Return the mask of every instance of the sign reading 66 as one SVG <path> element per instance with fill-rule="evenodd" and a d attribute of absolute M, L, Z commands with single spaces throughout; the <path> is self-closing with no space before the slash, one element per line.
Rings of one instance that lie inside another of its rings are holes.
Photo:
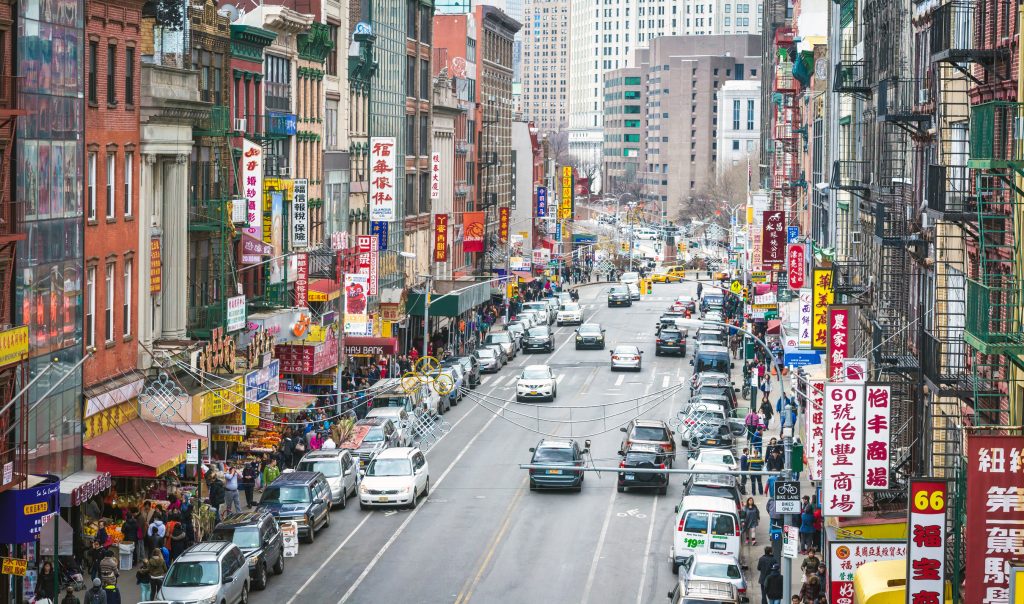
<path fill-rule="evenodd" d="M 948 485 L 945 481 L 924 479 L 911 481 L 908 530 L 907 583 L 907 602 L 941 602 L 945 600 L 944 593 L 946 522 L 945 513 L 947 508 Z"/>

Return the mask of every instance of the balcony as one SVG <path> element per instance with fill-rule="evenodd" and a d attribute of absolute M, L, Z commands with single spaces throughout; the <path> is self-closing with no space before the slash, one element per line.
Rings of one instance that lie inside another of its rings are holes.
<path fill-rule="evenodd" d="M 967 279 L 967 307 L 964 340 L 981 354 L 1008 354 L 1019 355 L 1024 353 L 1024 333 L 1016 326 L 1018 322 L 1012 320 L 1018 296 L 1014 287 L 999 289 L 987 286 L 977 281 Z M 1007 281 L 1013 280 L 1006 276 Z"/>
<path fill-rule="evenodd" d="M 932 14 L 932 19 L 929 29 L 931 61 L 936 62 L 948 62 L 954 64 L 972 63 L 991 64 L 1005 50 L 989 49 L 984 48 L 984 33 L 976 25 L 987 23 L 994 17 L 988 14 L 989 6 L 986 2 L 956 0 L 938 7 Z"/>
<path fill-rule="evenodd" d="M 925 192 L 926 210 L 932 218 L 956 222 L 976 221 L 978 217 L 975 196 L 971 194 L 971 185 L 970 170 L 965 166 L 949 166 L 930 164 L 927 169 L 927 175 Z"/>
<path fill-rule="evenodd" d="M 193 136 L 221 137 L 226 135 L 230 129 L 230 114 L 228 106 L 216 105 L 209 110 L 209 116 L 199 121 L 193 128 Z"/>
<path fill-rule="evenodd" d="M 1020 131 L 1024 122 L 1024 103 L 996 101 L 972 106 L 970 118 L 970 144 L 968 165 L 973 168 L 984 169 L 995 169 L 1019 167 L 1024 159 L 1024 147 L 1022 143 Z"/>
<path fill-rule="evenodd" d="M 776 67 L 774 91 L 779 92 L 795 92 L 797 89 L 796 81 L 793 75 L 793 63 L 786 58 L 780 56 Z M 786 52 L 780 50 L 780 54 Z"/>
<path fill-rule="evenodd" d="M 866 62 L 862 60 L 849 60 L 845 59 L 840 61 L 835 65 L 835 69 L 833 87 L 836 92 L 867 96 L 871 94 L 872 88 L 867 78 L 867 73 Z"/>
<path fill-rule="evenodd" d="M 226 301 L 220 301 L 204 306 L 188 305 L 188 332 L 190 337 L 196 339 L 205 339 L 210 337 L 212 330 L 218 327 L 225 327 L 226 323 Z"/>
<path fill-rule="evenodd" d="M 833 284 L 838 303 L 848 304 L 856 303 L 858 298 L 868 291 L 867 284 L 872 273 L 867 262 L 859 260 L 852 260 L 840 261 L 833 261 Z"/>
<path fill-rule="evenodd" d="M 967 396 L 973 393 L 973 378 L 966 368 L 967 347 L 962 340 L 956 341 L 944 342 L 930 333 L 922 333 L 921 363 L 925 379 L 929 382 L 931 388 L 951 396 Z"/>
<path fill-rule="evenodd" d="M 909 226 L 906 216 L 907 208 L 900 194 L 884 195 L 875 201 L 872 207 L 872 211 L 874 219 L 874 234 L 877 242 L 884 246 L 902 246 L 907 242 L 910 235 Z"/>
<path fill-rule="evenodd" d="M 790 142 L 796 139 L 798 135 L 798 129 L 796 125 L 798 114 L 795 107 L 791 103 L 792 97 L 788 95 L 783 95 L 782 103 L 776 105 L 775 111 L 774 138 L 777 140 Z"/>
<path fill-rule="evenodd" d="M 926 129 L 931 114 L 922 108 L 931 103 L 931 91 L 927 81 L 921 80 L 907 80 L 889 79 L 878 82 L 876 121 L 895 124 L 914 133 L 918 133 Z"/>
<path fill-rule="evenodd" d="M 215 233 L 220 232 L 228 226 L 228 219 L 231 207 L 231 200 L 220 199 L 202 200 L 190 199 L 189 204 L 188 227 L 189 232 L 204 233 Z"/>
<path fill-rule="evenodd" d="M 830 187 L 834 190 L 855 191 L 855 192 L 868 190 L 870 184 L 869 173 L 869 165 L 867 161 L 857 160 L 838 160 L 833 163 L 832 178 L 831 176 Z"/>
<path fill-rule="evenodd" d="M 296 134 L 297 128 L 297 119 L 295 114 L 276 112 L 270 112 L 266 114 L 250 114 L 245 118 L 248 130 L 247 137 L 257 141 L 264 140 L 280 140 Z"/>

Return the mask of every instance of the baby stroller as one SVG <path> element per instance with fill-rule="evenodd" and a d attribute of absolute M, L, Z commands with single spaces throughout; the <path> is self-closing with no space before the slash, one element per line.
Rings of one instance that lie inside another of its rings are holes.
<path fill-rule="evenodd" d="M 71 586 L 77 591 L 85 589 L 84 577 L 78 564 L 73 556 L 60 556 L 58 562 L 61 584 L 65 587 Z"/>

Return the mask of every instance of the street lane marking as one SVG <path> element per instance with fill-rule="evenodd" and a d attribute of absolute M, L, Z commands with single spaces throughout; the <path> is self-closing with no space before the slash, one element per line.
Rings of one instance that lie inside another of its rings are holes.
<path fill-rule="evenodd" d="M 581 600 L 584 604 L 589 602 L 590 594 L 592 590 L 598 564 L 603 547 L 604 542 L 606 538 L 617 492 L 617 489 L 611 489 L 611 495 L 597 544 L 588 574 L 586 582 L 583 596 Z"/>
<path fill-rule="evenodd" d="M 287 602 L 287 604 L 294 602 L 300 593 L 306 589 L 313 580 L 331 561 L 341 550 L 356 534 L 359 530 L 374 514 L 372 511 L 364 516 L 365 517 L 349 534 L 335 549 L 331 554 L 307 579 L 299 588 L 296 592 Z"/>
<path fill-rule="evenodd" d="M 636 603 L 643 604 L 643 596 L 647 573 L 648 565 L 652 554 L 651 550 L 657 505 L 659 496 L 655 495 L 652 502 L 652 506 L 650 516 L 650 520 L 644 552 L 644 557 Z"/>
<path fill-rule="evenodd" d="M 669 384 L 670 379 L 669 375 L 664 375 L 666 376 L 663 376 L 662 384 L 662 388 L 667 388 Z"/>
<path fill-rule="evenodd" d="M 614 384 L 615 386 L 619 386 L 622 385 L 625 376 L 620 374 Z"/>
<path fill-rule="evenodd" d="M 498 546 L 502 541 L 507 532 L 512 520 L 513 514 L 526 491 L 524 487 L 529 480 L 528 474 L 521 483 L 513 499 L 509 504 L 499 528 L 485 554 L 476 574 L 467 580 L 454 604 L 465 604 L 470 600 L 483 575 L 489 566 Z"/>
<path fill-rule="evenodd" d="M 565 374 L 563 373 L 564 374 L 559 374 L 555 379 L 557 383 L 561 384 L 564 378 L 565 378 Z"/>
<path fill-rule="evenodd" d="M 480 381 L 480 385 L 486 384 L 492 377 L 492 375 L 485 375 L 487 376 L 482 377 Z"/>

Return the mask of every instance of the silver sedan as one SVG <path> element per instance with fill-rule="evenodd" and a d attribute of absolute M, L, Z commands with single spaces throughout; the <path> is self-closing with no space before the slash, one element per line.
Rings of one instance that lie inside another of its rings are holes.
<path fill-rule="evenodd" d="M 611 362 L 611 370 L 615 371 L 619 369 L 632 369 L 640 372 L 642 368 L 642 357 L 643 351 L 639 350 L 636 346 L 628 345 L 621 345 L 616 347 L 610 352 Z"/>

